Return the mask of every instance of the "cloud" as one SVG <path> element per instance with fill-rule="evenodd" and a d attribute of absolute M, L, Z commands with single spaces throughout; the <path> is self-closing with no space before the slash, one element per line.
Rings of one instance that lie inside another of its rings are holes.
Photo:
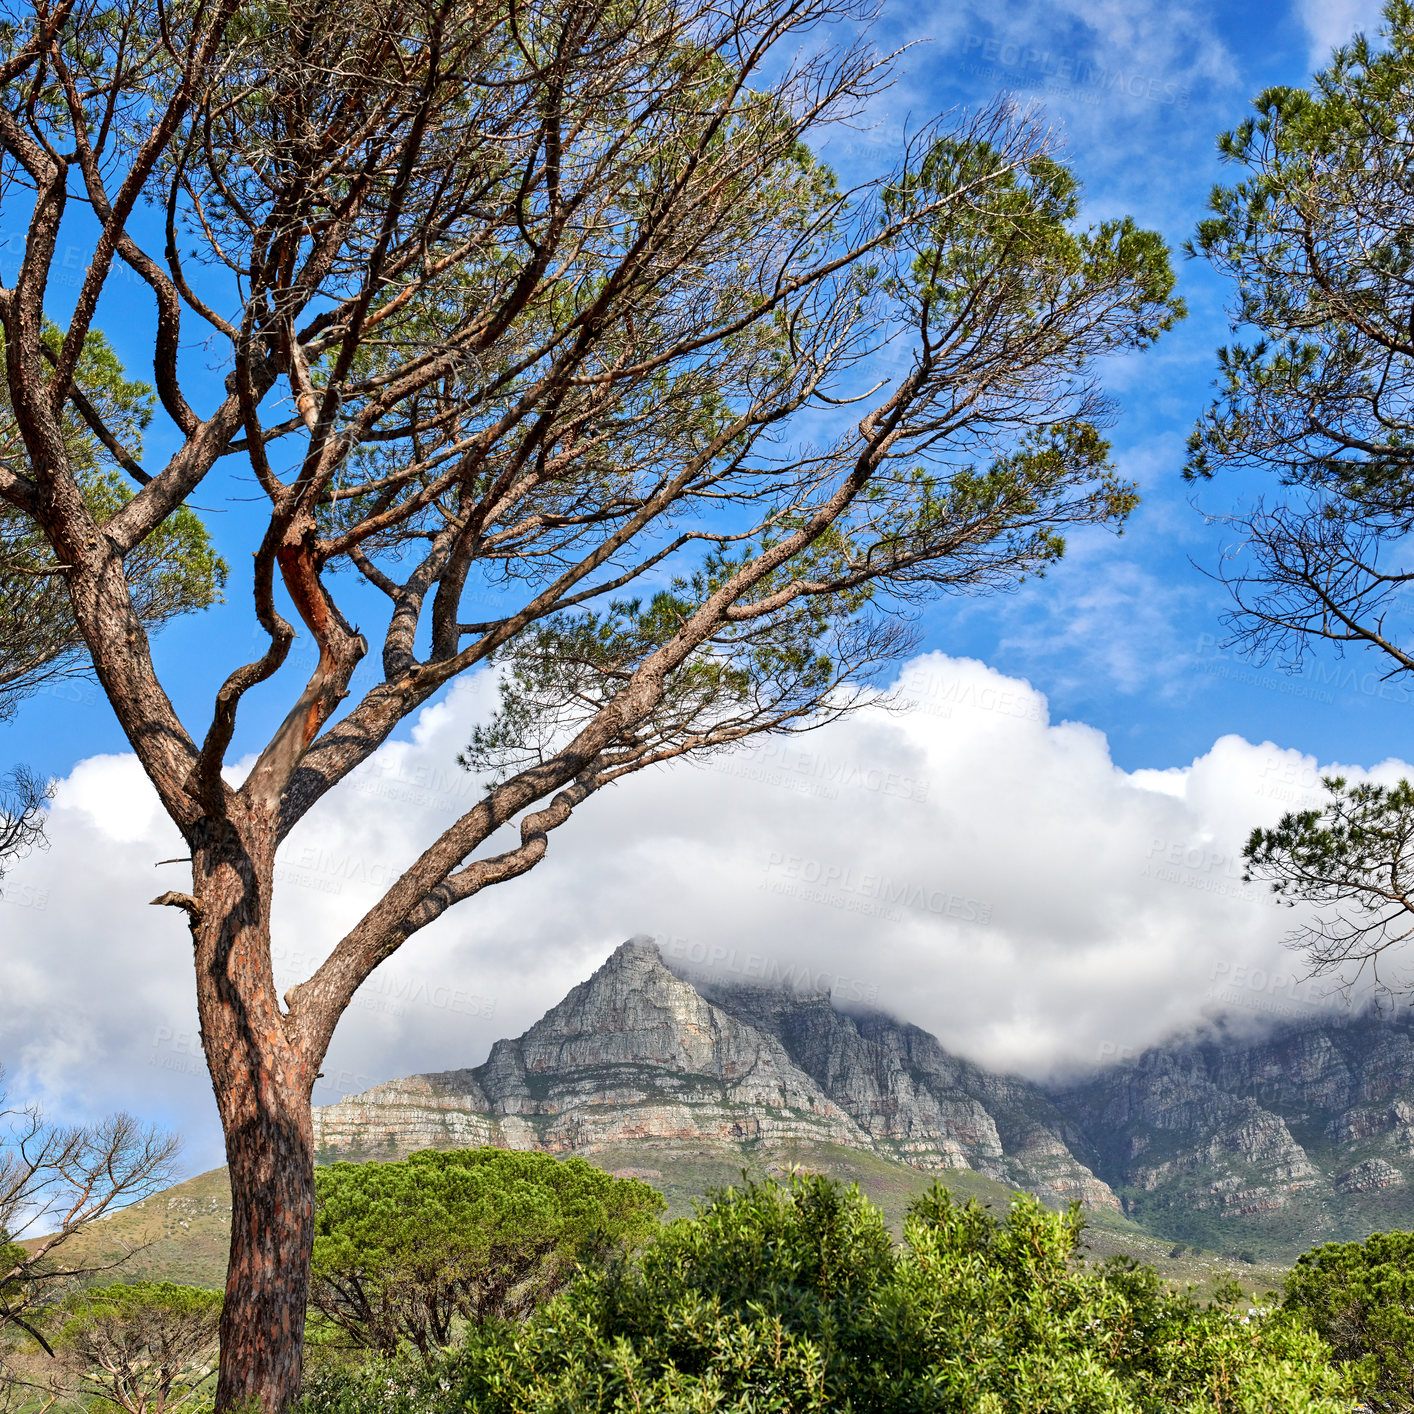
<path fill-rule="evenodd" d="M 1317 762 L 1297 752 L 1225 735 L 1188 767 L 1127 772 L 1114 765 L 1103 734 L 1078 722 L 1052 722 L 1042 694 L 975 661 L 930 654 L 908 663 L 897 692 L 908 710 L 873 709 L 835 727 L 714 760 L 641 774 L 594 798 L 556 835 L 541 867 L 452 911 L 371 979 L 340 1026 L 316 1098 L 324 1102 L 398 1074 L 478 1064 L 497 1036 L 518 1034 L 632 933 L 657 934 L 668 958 L 722 975 L 829 984 L 844 1004 L 873 1004 L 925 1026 L 955 1050 L 991 1066 L 1039 1075 L 1085 1066 L 1161 1039 L 1221 1009 L 1249 1019 L 1301 1012 L 1310 1002 L 1280 941 L 1292 915 L 1240 880 L 1239 845 L 1249 829 L 1308 799 L 1320 781 Z M 190 940 L 181 915 L 147 901 L 184 880 L 181 865 L 153 863 L 186 853 L 130 756 L 83 760 L 60 785 L 51 816 L 51 848 L 16 865 L 0 902 L 0 1052 L 17 1098 L 38 1098 L 68 1119 L 124 1108 L 173 1124 L 188 1136 L 194 1166 L 219 1162 L 219 1139 L 195 1026 Z M 464 683 L 318 808 L 280 853 L 274 950 L 281 989 L 303 976 L 426 843 L 473 798 L 476 784 L 455 766 L 455 754 L 491 701 L 486 676 Z M 1378 773 L 1389 778 L 1408 768 L 1390 761 Z"/>
<path fill-rule="evenodd" d="M 1383 8 L 1382 0 L 1298 0 L 1296 12 L 1310 39 L 1309 59 L 1313 68 L 1324 68 L 1329 64 L 1332 49 L 1349 43 L 1356 33 L 1364 33 L 1373 39 L 1380 24 Z"/>

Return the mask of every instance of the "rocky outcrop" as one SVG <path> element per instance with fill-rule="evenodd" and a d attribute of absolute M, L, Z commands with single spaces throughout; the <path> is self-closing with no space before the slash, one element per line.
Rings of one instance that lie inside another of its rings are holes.
<path fill-rule="evenodd" d="M 400 1079 L 314 1112 L 321 1158 L 402 1154 L 418 1148 L 491 1144 L 590 1155 L 626 1147 L 652 1151 L 645 1161 L 628 1155 L 616 1162 L 654 1165 L 667 1155 L 763 1156 L 769 1163 L 805 1146 L 863 1151 L 926 1171 L 968 1170 L 1042 1195 L 1047 1201 L 1116 1210 L 1162 1235 L 1221 1248 L 1242 1245 L 1257 1228 L 1294 1251 L 1314 1241 L 1362 1235 L 1379 1227 L 1414 1226 L 1414 1200 L 1404 1177 L 1414 1152 L 1414 1029 L 1369 1016 L 1333 1021 L 1328 1016 L 1280 1027 L 1260 1037 L 1229 1034 L 1220 1026 L 1201 1036 L 1171 1042 L 1073 1084 L 1039 1085 L 1014 1075 L 995 1074 L 952 1054 L 919 1027 L 873 1012 L 840 1008 L 829 995 L 674 974 L 648 939 L 633 939 L 519 1038 L 497 1042 L 483 1065 Z M 1222 1233 L 1240 1230 L 1243 1242 L 1227 1244 Z"/>
<path fill-rule="evenodd" d="M 497 1042 L 483 1066 L 398 1080 L 315 1111 L 316 1142 L 323 1158 L 404 1153 L 416 1148 L 485 1143 L 588 1155 L 626 1144 L 783 1147 L 824 1143 L 869 1151 L 924 1170 L 970 1169 L 1059 1200 L 1118 1208 L 1108 1187 L 1074 1158 L 1059 1131 L 1065 1120 L 1036 1085 L 1014 1078 L 992 1076 L 948 1054 L 926 1033 L 880 1016 L 849 1016 L 835 1008 L 828 995 L 746 986 L 715 988 L 672 973 L 650 940 L 635 939 L 621 946 L 601 968 L 519 1038 Z"/>
<path fill-rule="evenodd" d="M 1402 1172 L 1384 1160 L 1375 1158 L 1355 1166 L 1335 1179 L 1336 1191 L 1342 1194 L 1363 1193 L 1403 1185 L 1406 1181 Z"/>
<path fill-rule="evenodd" d="M 479 1068 L 418 1076 L 384 1085 L 315 1112 L 316 1141 L 321 1153 L 394 1151 L 459 1143 L 486 1143 L 559 1152 L 590 1153 L 623 1143 L 827 1143 L 866 1148 L 870 1140 L 851 1118 L 791 1063 L 779 1041 L 712 1005 L 688 983 L 668 972 L 651 942 L 630 941 L 520 1038 L 496 1042 L 487 1061 Z"/>
<path fill-rule="evenodd" d="M 1180 1235 L 1211 1237 L 1207 1217 L 1276 1220 L 1314 1240 L 1355 1235 L 1414 1219 L 1391 1214 L 1387 1192 L 1405 1185 L 1403 1170 L 1391 1160 L 1414 1153 L 1414 1037 L 1408 1027 L 1369 1015 L 1295 1023 L 1254 1038 L 1228 1035 L 1220 1027 L 1201 1037 L 1162 1046 L 1075 1085 L 1051 1091 L 1058 1108 L 1075 1127 L 1098 1172 L 1112 1185 L 1129 1215 Z"/>

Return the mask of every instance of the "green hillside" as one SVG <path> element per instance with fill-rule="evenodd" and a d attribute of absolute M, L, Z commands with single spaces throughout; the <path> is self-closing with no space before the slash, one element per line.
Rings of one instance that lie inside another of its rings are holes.
<path fill-rule="evenodd" d="M 682 1216 L 711 1189 L 741 1182 L 743 1174 L 756 1179 L 780 1177 L 796 1166 L 857 1184 L 882 1211 L 891 1228 L 899 1233 L 907 1203 L 938 1179 L 957 1196 L 1005 1208 L 1016 1191 L 970 1170 L 924 1172 L 863 1151 L 837 1146 L 762 1149 L 745 1143 L 732 1152 L 718 1148 L 693 1150 L 661 1142 L 617 1146 L 586 1157 L 605 1170 L 644 1179 L 666 1195 L 669 1216 Z M 121 1262 L 122 1280 L 167 1280 L 211 1288 L 223 1285 L 231 1223 L 225 1168 L 205 1173 L 134 1205 L 97 1224 L 65 1249 L 67 1262 L 79 1257 L 97 1264 Z M 1174 1257 L 1172 1240 L 1152 1236 L 1118 1214 L 1099 1212 L 1088 1215 L 1084 1254 L 1093 1261 L 1121 1254 L 1157 1267 L 1168 1279 L 1209 1292 L 1215 1282 L 1234 1276 L 1248 1292 L 1258 1295 L 1279 1285 L 1285 1270 L 1281 1265 L 1235 1263 L 1216 1254 L 1189 1249 Z"/>

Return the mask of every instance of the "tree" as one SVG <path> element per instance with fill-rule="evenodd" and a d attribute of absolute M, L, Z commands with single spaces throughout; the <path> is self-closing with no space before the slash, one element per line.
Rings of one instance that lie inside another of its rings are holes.
<path fill-rule="evenodd" d="M 1203 480 L 1224 469 L 1253 469 L 1275 476 L 1282 494 L 1232 518 L 1244 541 L 1246 558 L 1225 574 L 1237 602 L 1230 626 L 1254 654 L 1298 669 L 1316 641 L 1373 648 L 1384 655 L 1390 674 L 1405 675 L 1414 664 L 1404 624 L 1403 592 L 1414 573 L 1403 566 L 1406 536 L 1414 522 L 1414 348 L 1409 315 L 1414 256 L 1408 237 L 1414 201 L 1406 176 L 1408 122 L 1414 111 L 1414 8 L 1400 0 L 1386 4 L 1382 50 L 1358 35 L 1307 88 L 1272 87 L 1255 100 L 1256 115 L 1219 139 L 1221 154 L 1244 171 L 1240 182 L 1213 191 L 1211 216 L 1198 227 L 1196 248 L 1236 284 L 1233 327 L 1254 330 L 1254 340 L 1220 349 L 1219 396 L 1190 438 L 1187 476 Z"/>
<path fill-rule="evenodd" d="M 1075 1260 L 1081 1221 L 1020 1195 L 1006 1215 L 958 1203 L 938 1188 L 912 1203 L 899 1249 L 875 1209 L 855 1191 L 818 1177 L 719 1193 L 695 1218 L 678 1221 L 625 1267 L 588 1274 L 526 1322 L 479 1327 L 464 1348 L 424 1372 L 378 1362 L 359 1372 L 332 1371 L 312 1379 L 307 1414 L 446 1414 L 472 1408 L 483 1414 L 602 1414 L 627 1408 L 677 1414 L 708 1409 L 736 1414 L 768 1409 L 866 1414 L 1021 1414 L 1025 1411 L 1190 1411 L 1194 1414 L 1326 1414 L 1352 1407 L 1345 1379 L 1327 1365 L 1325 1346 L 1295 1313 L 1265 1310 L 1250 1316 L 1216 1304 L 1205 1308 L 1130 1261 L 1087 1267 Z"/>
<path fill-rule="evenodd" d="M 0 723 L 12 716 L 20 701 L 50 680 L 90 672 L 83 639 L 69 604 L 62 571 L 34 522 L 0 499 Z M 131 498 L 114 460 L 127 455 L 104 444 L 78 411 L 79 407 L 105 435 L 110 427 L 140 452 L 140 435 L 150 419 L 151 389 L 126 379 L 120 363 L 100 333 L 89 332 L 75 377 L 75 394 L 64 420 L 66 443 L 77 486 L 93 519 L 100 524 Z M 205 527 L 194 513 L 182 506 L 124 566 L 133 589 L 135 610 L 149 633 L 180 613 L 206 608 L 219 598 L 227 568 L 212 548 Z M 22 764 L 0 779 L 0 879 L 8 861 L 43 843 L 43 807 L 53 789 Z M 24 447 L 6 393 L 0 391 L 0 468 L 21 465 Z M 50 328 L 44 348 L 48 357 L 58 353 L 58 331 Z"/>
<path fill-rule="evenodd" d="M 1414 1407 L 1414 1233 L 1375 1233 L 1363 1242 L 1324 1244 L 1301 1256 L 1286 1279 L 1283 1307 L 1304 1314 L 1329 1345 L 1335 1359 L 1348 1364 L 1364 1405 L 1375 1410 L 1404 1411 Z"/>
<path fill-rule="evenodd" d="M 1220 350 L 1219 396 L 1190 438 L 1187 476 L 1204 480 L 1224 469 L 1256 470 L 1275 476 L 1281 492 L 1230 518 L 1243 539 L 1243 553 L 1223 572 L 1234 596 L 1233 637 L 1256 657 L 1299 671 L 1316 645 L 1359 646 L 1381 654 L 1388 677 L 1402 678 L 1414 667 L 1405 593 L 1414 573 L 1404 562 L 1414 515 L 1414 332 L 1409 313 L 1414 280 L 1414 191 L 1407 182 L 1408 124 L 1414 109 L 1414 6 L 1395 0 L 1385 6 L 1382 49 L 1357 36 L 1307 88 L 1270 88 L 1255 100 L 1256 115 L 1218 140 L 1222 154 L 1244 172 L 1240 182 L 1214 190 L 1211 217 L 1199 225 L 1196 247 L 1237 285 L 1233 324 L 1255 331 L 1255 339 Z M 1267 879 L 1279 894 L 1324 907 L 1291 937 L 1320 974 L 1370 967 L 1378 987 L 1386 985 L 1377 965 L 1382 952 L 1407 936 L 1409 789 L 1329 782 L 1325 809 L 1288 812 L 1274 830 L 1255 829 L 1246 848 L 1250 876 Z"/>
<path fill-rule="evenodd" d="M 222 1293 L 169 1283 L 142 1282 L 93 1288 L 77 1293 L 64 1302 L 64 1322 L 56 1343 L 69 1361 L 71 1379 L 78 1392 L 99 1398 L 130 1414 L 164 1414 L 194 1403 L 215 1370 Z"/>
<path fill-rule="evenodd" d="M 97 1220 L 172 1183 L 178 1143 L 174 1137 L 120 1114 L 91 1126 L 56 1126 L 46 1122 L 37 1107 L 7 1108 L 0 1090 L 0 1236 L 0 1337 L 14 1329 L 22 1330 L 52 1354 L 39 1320 L 76 1279 L 93 1275 L 98 1267 L 65 1265 L 62 1249 Z"/>
<path fill-rule="evenodd" d="M 42 780 L 26 767 L 18 766 L 0 780 L 0 881 L 4 876 L 7 861 L 24 855 L 44 841 L 43 807 L 53 794 L 52 784 Z"/>
<path fill-rule="evenodd" d="M 392 1355 L 408 1340 L 426 1360 L 453 1340 L 454 1322 L 519 1318 L 564 1287 L 582 1262 L 602 1262 L 653 1234 L 665 1204 L 660 1194 L 639 1180 L 613 1178 L 579 1158 L 559 1160 L 545 1154 L 484 1148 L 470 1151 L 420 1152 L 401 1162 L 339 1163 L 319 1171 L 310 1304 L 361 1346 Z"/>
<path fill-rule="evenodd" d="M 20 700 L 52 679 L 91 671 L 83 638 L 70 606 L 61 566 L 32 518 L 0 501 L 0 722 L 12 715 Z M 152 391 L 147 385 L 127 379 L 122 365 L 100 332 L 88 331 L 75 371 L 73 392 L 61 421 L 67 457 L 87 511 L 95 524 L 103 524 L 132 498 L 123 473 L 146 477 L 134 458 L 141 455 L 141 435 L 151 420 Z M 179 614 L 206 608 L 219 599 L 228 568 L 212 548 L 205 526 L 191 510 L 180 506 L 124 563 L 136 614 L 150 634 Z M 0 468 L 23 468 L 24 446 L 7 393 L 0 393 Z M 41 347 L 45 358 L 56 358 L 62 343 L 58 329 L 49 326 Z"/>
<path fill-rule="evenodd" d="M 202 1034 L 226 1141 L 234 1210 L 217 1407 L 256 1400 L 274 1414 L 297 1390 L 315 1202 L 310 1092 L 338 1018 L 372 970 L 452 906 L 536 866 L 557 830 L 597 791 L 647 766 L 826 721 L 859 702 L 872 670 L 908 645 L 907 610 L 927 595 L 1003 589 L 1055 561 L 1068 525 L 1120 524 L 1135 496 L 1109 465 L 1095 360 L 1149 345 L 1182 313 L 1162 240 L 1125 219 L 1080 226 L 1078 185 L 1035 123 L 999 105 L 952 129 L 921 127 L 892 171 L 845 192 L 806 146 L 885 83 L 888 67 L 850 37 L 856 0 L 630 0 L 614 4 L 425 0 L 349 4 L 61 0 L 5 34 L 0 137 L 6 180 L 33 194 L 25 259 L 0 308 L 24 467 L 0 468 L 0 496 L 35 524 L 64 566 L 71 608 L 114 712 L 192 856 L 192 886 L 158 900 L 184 910 L 192 931 Z M 311 809 L 460 673 L 501 671 L 504 705 L 467 744 L 485 788 L 282 1002 L 274 988 L 269 930 L 276 854 Z M 266 650 L 231 667 L 202 729 L 183 723 L 158 674 L 125 564 L 197 489 L 248 496 L 252 477 L 263 511 L 252 553 L 252 606 Z M 174 437 L 172 457 L 101 527 L 83 503 L 62 422 L 86 335 L 116 266 L 141 283 L 156 309 L 153 380 Z M 44 295 L 60 232 L 75 201 L 100 229 L 55 359 L 45 357 Z M 285 714 L 239 785 L 222 775 L 244 697 L 284 689 Z M 204 402 L 178 356 L 192 318 L 226 359 L 225 391 Z M 381 635 L 376 681 L 353 702 L 350 683 L 370 644 L 352 616 Z M 319 648 L 313 672 L 289 682 L 296 621 Z"/>
<path fill-rule="evenodd" d="M 1246 878 L 1267 881 L 1274 892 L 1293 904 L 1300 901 L 1317 905 L 1320 911 L 1294 932 L 1288 942 L 1304 951 L 1315 975 L 1340 975 L 1349 989 L 1366 975 L 1378 994 L 1408 991 L 1409 979 L 1386 967 L 1385 953 L 1398 949 L 1414 932 L 1414 902 L 1411 847 L 1414 842 L 1414 786 L 1403 779 L 1391 788 L 1364 781 L 1351 786 L 1343 777 L 1324 778 L 1325 807 L 1285 813 L 1276 828 L 1255 828 L 1245 846 Z"/>

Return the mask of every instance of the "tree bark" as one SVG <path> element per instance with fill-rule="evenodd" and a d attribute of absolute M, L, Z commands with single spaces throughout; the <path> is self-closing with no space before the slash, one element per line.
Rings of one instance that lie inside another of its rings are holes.
<path fill-rule="evenodd" d="M 298 1396 L 313 1236 L 314 1176 L 311 1094 L 317 1060 L 308 1059 L 277 1000 L 271 963 L 269 929 L 273 855 L 268 825 L 240 831 L 228 820 L 211 826 L 211 841 L 193 851 L 196 894 L 190 903 L 196 958 L 202 1037 L 224 1130 L 232 1198 L 232 1226 L 216 1402 L 218 1411 L 258 1407 L 265 1414 L 282 1414 Z"/>

